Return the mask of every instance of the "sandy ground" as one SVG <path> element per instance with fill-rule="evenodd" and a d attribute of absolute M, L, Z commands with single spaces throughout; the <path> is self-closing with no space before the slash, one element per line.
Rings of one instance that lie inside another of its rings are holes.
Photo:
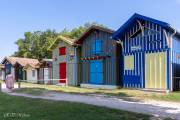
<path fill-rule="evenodd" d="M 67 101 L 74 102 L 83 103 L 92 105 L 101 106 L 105 107 L 112 108 L 134 112 L 147 114 L 152 115 L 156 117 L 163 118 L 171 118 L 175 119 L 180 120 L 180 103 L 171 102 L 159 101 L 152 100 L 140 101 L 134 101 L 136 102 L 130 101 L 126 101 L 122 99 L 114 97 L 107 97 L 99 95 L 81 95 L 64 93 L 50 92 L 45 93 L 47 94 L 35 96 L 33 95 L 18 93 L 11 92 L 11 91 L 4 88 L 3 91 L 4 92 L 11 95 L 18 96 L 22 96 L 32 98 L 37 98 L 49 100 L 63 101 Z"/>

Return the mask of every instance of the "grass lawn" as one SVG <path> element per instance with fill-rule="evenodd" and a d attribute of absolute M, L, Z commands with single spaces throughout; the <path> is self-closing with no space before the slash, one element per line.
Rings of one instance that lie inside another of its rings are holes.
<path fill-rule="evenodd" d="M 0 92 L 0 120 L 149 120 L 151 116 L 147 115 L 134 113 L 130 112 L 112 109 L 107 108 L 103 107 L 99 107 L 77 103 L 65 102 L 60 102 L 52 101 L 37 99 L 33 99 L 21 97 L 11 96 L 5 94 Z"/>
<path fill-rule="evenodd" d="M 166 93 L 159 93 L 147 92 L 139 90 L 123 89 L 108 90 L 98 89 L 91 89 L 76 87 L 70 87 L 51 85 L 43 85 L 27 83 L 22 83 L 21 86 L 26 88 L 27 89 L 22 89 L 17 91 L 17 92 L 21 92 L 31 94 L 37 95 L 41 94 L 45 91 L 54 90 L 52 91 L 63 92 L 79 94 L 102 94 L 110 96 L 115 96 L 127 99 L 149 99 L 160 100 L 171 101 L 180 102 L 180 92 Z"/>

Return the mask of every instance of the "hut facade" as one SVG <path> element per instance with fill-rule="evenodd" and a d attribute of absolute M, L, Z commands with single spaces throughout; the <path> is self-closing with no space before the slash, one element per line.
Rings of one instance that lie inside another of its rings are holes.
<path fill-rule="evenodd" d="M 36 83 L 49 83 L 49 82 L 52 78 L 52 60 L 50 59 L 42 59 L 42 60 L 26 58 L 12 57 L 5 57 L 0 67 L 2 66 L 4 67 L 0 69 L 4 71 L 3 75 L 4 80 L 8 74 L 11 74 L 13 77 L 15 81 L 20 81 Z"/>
<path fill-rule="evenodd" d="M 124 87 L 144 88 L 147 89 L 166 90 L 171 91 L 180 89 L 180 74 L 178 74 L 180 71 L 180 48 L 177 46 L 180 46 L 180 33 L 170 25 L 167 23 L 137 14 L 134 14 L 129 20 L 116 31 L 113 35 L 113 39 L 114 39 L 120 42 L 123 48 L 122 55 L 123 53 L 123 73 L 122 71 L 123 76 L 123 80 L 122 82 Z"/>
<path fill-rule="evenodd" d="M 55 41 L 50 47 L 49 50 L 52 51 L 53 55 L 53 63 L 52 67 L 53 69 L 52 75 L 53 73 L 53 84 L 66 85 L 72 86 L 76 86 L 77 84 L 76 76 L 77 72 L 76 62 L 76 53 L 74 45 L 73 47 L 74 41 L 74 40 L 63 36 L 59 36 Z"/>
<path fill-rule="evenodd" d="M 98 88 L 103 88 L 112 89 L 117 88 L 120 84 L 119 64 L 120 60 L 120 46 L 114 41 L 111 38 L 113 31 L 113 30 L 98 26 L 92 26 L 78 39 L 74 43 L 78 46 L 77 48 L 78 66 L 78 80 L 80 80 L 80 83 L 81 87 Z"/>

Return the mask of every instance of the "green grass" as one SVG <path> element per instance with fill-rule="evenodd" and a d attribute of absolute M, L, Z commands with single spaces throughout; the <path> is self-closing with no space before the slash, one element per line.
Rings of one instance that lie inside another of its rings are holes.
<path fill-rule="evenodd" d="M 21 89 L 16 89 L 15 92 L 20 93 L 30 94 L 33 95 L 37 96 L 42 95 L 47 91 L 49 91 L 43 88 L 31 88 L 33 89 L 29 88 L 23 88 Z"/>
<path fill-rule="evenodd" d="M 21 97 L 11 96 L 1 93 L 0 94 L 0 120 L 149 120 L 151 116 L 147 115 L 134 113 L 130 112 L 112 109 L 107 108 L 103 107 L 99 107 L 77 103 L 67 102 L 63 102 L 51 101 L 39 99 L 33 99 Z"/>
<path fill-rule="evenodd" d="M 76 87 L 65 87 L 53 85 L 43 85 L 27 83 L 22 83 L 21 86 L 26 88 L 27 89 L 22 89 L 18 92 L 29 93 L 27 94 L 33 93 L 31 94 L 36 94 L 36 90 L 38 94 L 38 95 L 43 93 L 43 91 L 53 91 L 69 93 L 80 94 L 101 94 L 109 96 L 114 96 L 129 100 L 142 100 L 147 99 L 160 100 L 169 101 L 180 102 L 180 92 L 164 93 L 146 92 L 144 91 L 132 89 L 123 89 L 108 90 L 98 89 L 91 89 Z"/>
<path fill-rule="evenodd" d="M 156 94 L 152 94 L 151 97 L 153 99 L 160 100 L 171 101 L 180 102 L 180 92 L 174 92 L 172 93 L 162 94 L 160 95 Z"/>

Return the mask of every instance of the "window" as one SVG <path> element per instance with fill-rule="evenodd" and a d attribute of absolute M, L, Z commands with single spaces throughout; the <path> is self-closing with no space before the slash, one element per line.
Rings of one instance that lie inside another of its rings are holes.
<path fill-rule="evenodd" d="M 125 67 L 124 65 L 126 71 L 127 70 L 134 70 L 134 56 L 132 55 L 128 56 L 125 56 L 124 60 L 125 64 L 124 63 Z"/>
<path fill-rule="evenodd" d="M 96 55 L 98 55 L 102 53 L 102 40 L 96 40 L 93 42 L 92 49 L 92 53 Z"/>
<path fill-rule="evenodd" d="M 10 74 L 11 74 L 11 64 L 6 64 L 5 67 L 5 71 L 7 75 Z"/>
<path fill-rule="evenodd" d="M 32 70 L 32 76 L 35 77 L 35 70 Z"/>
<path fill-rule="evenodd" d="M 21 75 L 22 70 L 20 69 L 18 69 L 19 75 Z"/>
<path fill-rule="evenodd" d="M 59 55 L 61 56 L 62 55 L 66 55 L 66 47 L 62 47 L 60 48 L 59 49 Z"/>

